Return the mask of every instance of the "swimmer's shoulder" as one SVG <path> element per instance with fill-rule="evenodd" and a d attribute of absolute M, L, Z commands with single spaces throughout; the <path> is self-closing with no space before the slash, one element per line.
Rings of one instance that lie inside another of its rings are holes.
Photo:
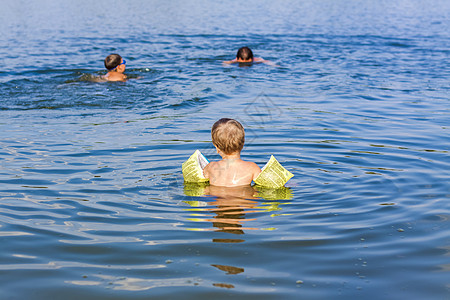
<path fill-rule="evenodd" d="M 105 79 L 103 80 L 108 81 L 125 81 L 127 80 L 127 76 L 124 74 L 119 74 L 121 75 L 108 73 L 102 77 Z"/>

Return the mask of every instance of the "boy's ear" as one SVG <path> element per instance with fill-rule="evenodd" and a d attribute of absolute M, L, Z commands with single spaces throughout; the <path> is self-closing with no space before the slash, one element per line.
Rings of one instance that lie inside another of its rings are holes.
<path fill-rule="evenodd" d="M 220 150 L 219 149 L 216 145 L 213 146 L 216 148 L 216 152 L 219 153 Z"/>

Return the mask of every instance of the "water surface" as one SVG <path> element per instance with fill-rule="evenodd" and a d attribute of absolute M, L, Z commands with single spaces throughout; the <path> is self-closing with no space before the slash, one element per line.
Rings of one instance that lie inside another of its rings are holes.
<path fill-rule="evenodd" d="M 249 9 L 241 9 L 242 2 L 176 1 L 94 1 L 58 2 L 41 0 L 30 3 L 8 1 L 1 10 L 0 67 L 0 286 L 2 299 L 230 299 L 445 299 L 449 297 L 449 168 L 449 33 L 450 7 L 447 1 L 416 2 L 404 1 L 249 1 Z M 246 189 L 227 191 L 184 185 L 180 165 L 198 148 L 211 160 L 219 159 L 210 142 L 210 127 L 220 117 L 236 118 L 246 127 L 247 141 L 242 156 L 262 167 L 272 154 L 295 175 L 281 191 Z M 105 73 L 102 60 L 110 53 L 120 53 L 127 61 L 127 74 L 134 78 L 124 83 L 95 83 L 88 80 Z M 278 67 L 260 64 L 249 67 L 223 66 L 220 61 L 232 59 L 239 47 L 249 45 L 256 55 L 277 63 Z"/>

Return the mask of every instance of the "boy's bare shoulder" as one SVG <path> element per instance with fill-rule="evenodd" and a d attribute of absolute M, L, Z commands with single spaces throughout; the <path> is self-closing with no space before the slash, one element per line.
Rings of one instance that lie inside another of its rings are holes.
<path fill-rule="evenodd" d="M 257 167 L 259 168 L 256 163 L 249 161 L 243 161 L 244 165 L 245 163 L 247 167 Z"/>
<path fill-rule="evenodd" d="M 252 162 L 246 162 L 245 169 L 249 171 L 248 172 L 252 174 L 252 178 L 253 180 L 261 173 L 261 169 L 260 168 L 256 163 Z"/>
<path fill-rule="evenodd" d="M 123 74 L 113 74 L 115 75 L 110 75 L 106 77 L 106 80 L 109 81 L 125 81 L 127 80 L 127 76 Z"/>
<path fill-rule="evenodd" d="M 210 162 L 206 165 L 204 169 L 207 170 L 205 169 L 210 169 L 219 163 L 217 162 L 219 161 L 212 161 Z"/>
<path fill-rule="evenodd" d="M 253 173 L 257 173 L 261 172 L 261 170 L 259 166 L 256 163 L 248 161 L 243 161 L 243 167 L 244 167 L 248 170 Z"/>
<path fill-rule="evenodd" d="M 218 162 L 209 162 L 205 167 L 203 170 L 203 175 L 207 178 L 209 178 L 209 175 L 211 171 L 211 169 L 215 169 L 214 168 L 217 163 Z"/>

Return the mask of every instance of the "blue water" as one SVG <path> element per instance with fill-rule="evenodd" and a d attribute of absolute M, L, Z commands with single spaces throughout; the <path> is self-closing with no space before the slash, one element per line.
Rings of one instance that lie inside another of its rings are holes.
<path fill-rule="evenodd" d="M 450 3 L 446 1 L 224 1 L 37 1 L 5 1 L 0 12 L 0 293 L 0 299 L 448 299 L 450 295 L 450 203 L 450 101 Z M 220 159 L 210 144 L 210 128 L 219 117 L 237 118 L 246 128 L 247 140 L 242 156 L 262 167 L 272 154 L 295 175 L 281 191 L 245 189 L 227 191 L 184 185 L 180 165 L 198 148 L 211 160 Z M 127 61 L 127 74 L 131 79 L 123 83 L 94 83 L 91 78 L 105 74 L 103 60 L 109 53 L 120 53 Z M 221 61 L 233 59 L 238 47 L 251 46 L 255 55 L 276 62 L 277 67 L 261 64 L 243 67 L 222 65 Z"/>

